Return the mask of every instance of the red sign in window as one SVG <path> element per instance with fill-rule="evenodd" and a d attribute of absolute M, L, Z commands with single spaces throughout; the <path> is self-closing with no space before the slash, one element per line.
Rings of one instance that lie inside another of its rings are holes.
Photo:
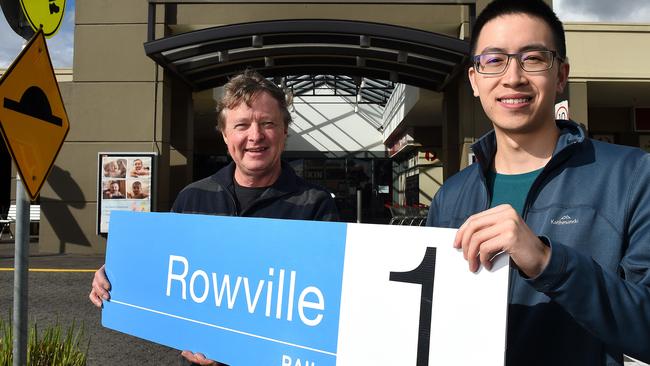
<path fill-rule="evenodd" d="M 650 108 L 635 108 L 635 131 L 650 131 Z"/>

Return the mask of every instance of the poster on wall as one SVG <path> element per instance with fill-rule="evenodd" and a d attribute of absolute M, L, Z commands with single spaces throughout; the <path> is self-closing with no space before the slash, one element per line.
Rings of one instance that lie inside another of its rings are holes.
<path fill-rule="evenodd" d="M 113 152 L 99 152 L 98 157 L 97 222 L 97 234 L 107 234 L 109 229 L 110 215 L 112 211 L 130 211 L 151 212 L 154 190 L 155 159 L 157 154 L 148 152 L 135 153 Z"/>

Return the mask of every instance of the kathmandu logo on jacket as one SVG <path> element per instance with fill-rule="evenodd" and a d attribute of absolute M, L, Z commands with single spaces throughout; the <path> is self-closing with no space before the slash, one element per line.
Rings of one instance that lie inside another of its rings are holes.
<path fill-rule="evenodd" d="M 551 224 L 556 225 L 563 225 L 576 224 L 580 221 L 576 218 L 572 218 L 568 215 L 564 215 L 558 220 L 551 219 Z"/>

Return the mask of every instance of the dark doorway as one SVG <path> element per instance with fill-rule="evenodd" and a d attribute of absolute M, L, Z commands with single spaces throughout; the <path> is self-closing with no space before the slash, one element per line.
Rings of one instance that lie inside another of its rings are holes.
<path fill-rule="evenodd" d="M 361 194 L 362 218 L 363 223 L 387 223 L 390 219 L 390 213 L 385 207 L 385 203 L 390 201 L 391 169 L 391 160 L 382 158 L 312 158 L 304 159 L 294 158 L 289 161 L 297 174 L 312 183 L 317 184 L 329 191 L 334 197 L 342 220 L 346 222 L 357 222 L 357 194 Z"/>

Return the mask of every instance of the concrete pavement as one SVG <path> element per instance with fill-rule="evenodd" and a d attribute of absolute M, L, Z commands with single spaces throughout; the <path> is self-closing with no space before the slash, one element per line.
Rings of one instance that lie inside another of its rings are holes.
<path fill-rule="evenodd" d="M 83 325 L 89 344 L 87 365 L 177 365 L 179 361 L 179 351 L 108 329 L 101 326 L 101 312 L 88 299 L 93 273 L 104 261 L 104 256 L 58 255 L 32 254 L 29 259 L 28 311 L 30 325 L 36 323 L 40 333 L 47 327 L 58 322 L 64 329 L 73 322 Z M 0 246 L 0 316 L 3 320 L 11 322 L 11 312 L 13 308 L 13 243 L 2 242 Z M 32 253 L 35 248 L 32 243 Z"/>

